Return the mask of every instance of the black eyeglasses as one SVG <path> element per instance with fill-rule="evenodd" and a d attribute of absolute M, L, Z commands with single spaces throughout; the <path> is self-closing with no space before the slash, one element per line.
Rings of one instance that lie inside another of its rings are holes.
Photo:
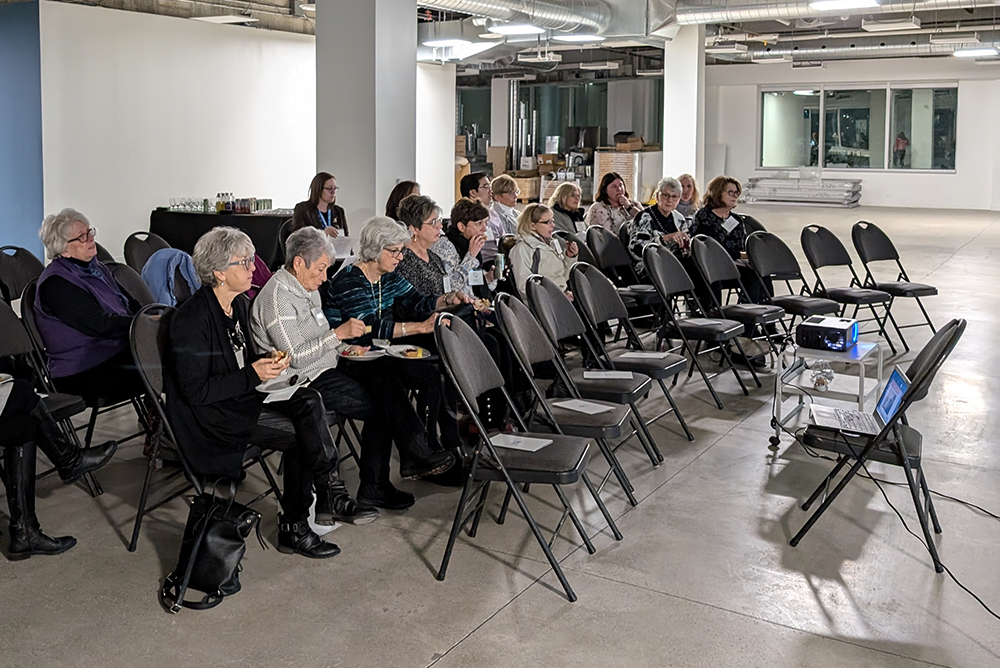
<path fill-rule="evenodd" d="M 84 233 L 77 237 L 73 238 L 67 240 L 67 243 L 78 242 L 85 243 L 96 238 L 97 228 L 90 228 Z"/>
<path fill-rule="evenodd" d="M 403 256 L 403 249 L 401 248 L 396 249 L 392 248 L 385 248 L 383 249 L 396 259 L 401 259 Z"/>
<path fill-rule="evenodd" d="M 254 258 L 251 256 L 235 262 L 228 263 L 227 267 L 237 266 L 238 265 L 251 272 L 254 268 Z"/>

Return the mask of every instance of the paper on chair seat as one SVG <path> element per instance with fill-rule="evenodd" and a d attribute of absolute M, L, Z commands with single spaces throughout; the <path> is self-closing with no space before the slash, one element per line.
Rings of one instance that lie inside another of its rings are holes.
<path fill-rule="evenodd" d="M 614 410 L 613 407 L 582 400 L 572 399 L 552 403 L 553 405 L 570 410 L 590 415 L 594 415 Z"/>
<path fill-rule="evenodd" d="M 665 359 L 670 354 L 669 352 L 647 351 L 632 351 L 621 354 L 620 359 Z"/>
<path fill-rule="evenodd" d="M 598 370 L 586 370 L 583 375 L 584 379 L 593 379 L 598 380 L 603 379 L 632 380 L 633 376 L 632 372 L 628 371 Z"/>
<path fill-rule="evenodd" d="M 552 443 L 552 439 L 546 439 L 527 437 L 514 434 L 501 433 L 490 437 L 490 440 L 494 446 L 530 452 L 535 452 Z"/>

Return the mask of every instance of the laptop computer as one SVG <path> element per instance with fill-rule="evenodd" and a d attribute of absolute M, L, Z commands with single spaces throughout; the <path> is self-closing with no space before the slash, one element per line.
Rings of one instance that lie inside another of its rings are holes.
<path fill-rule="evenodd" d="M 810 406 L 812 421 L 817 426 L 863 434 L 875 435 L 890 421 L 901 404 L 902 398 L 909 387 L 909 380 L 899 367 L 895 367 L 880 397 L 873 413 L 866 413 L 855 410 L 847 410 L 813 404 Z"/>

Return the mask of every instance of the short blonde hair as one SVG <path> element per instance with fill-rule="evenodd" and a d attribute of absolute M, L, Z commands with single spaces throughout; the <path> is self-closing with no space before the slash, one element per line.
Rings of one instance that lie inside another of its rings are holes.
<path fill-rule="evenodd" d="M 688 173 L 680 175 L 677 179 L 683 186 L 683 180 L 686 178 L 690 180 L 693 188 L 692 197 L 690 201 L 696 208 L 699 205 L 700 193 L 697 181 L 694 176 Z"/>
<path fill-rule="evenodd" d="M 545 213 L 550 213 L 551 209 L 545 205 L 537 203 L 533 203 L 527 205 L 519 217 L 517 231 L 520 236 L 526 236 L 533 233 L 533 225 L 539 222 Z"/>
<path fill-rule="evenodd" d="M 553 193 L 548 202 L 549 207 L 557 205 L 564 209 L 568 209 L 565 201 L 576 191 L 580 191 L 582 196 L 582 190 L 574 183 L 566 181 L 558 186 Z"/>
<path fill-rule="evenodd" d="M 517 192 L 518 188 L 517 184 L 514 178 L 505 174 L 501 174 L 493 179 L 491 183 L 494 198 L 499 195 Z"/>
<path fill-rule="evenodd" d="M 48 259 L 55 259 L 61 256 L 66 250 L 68 243 L 68 229 L 74 222 L 82 222 L 90 229 L 90 222 L 84 214 L 72 208 L 65 208 L 57 214 L 47 216 L 43 221 L 39 232 L 39 236 L 45 248 Z"/>

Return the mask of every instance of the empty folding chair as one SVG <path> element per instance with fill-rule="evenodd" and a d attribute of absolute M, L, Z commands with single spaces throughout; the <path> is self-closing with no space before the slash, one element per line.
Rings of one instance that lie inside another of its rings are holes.
<path fill-rule="evenodd" d="M 472 521 L 469 536 L 476 536 L 491 482 L 502 482 L 516 503 L 570 600 L 577 598 L 517 485 L 528 483 L 552 486 L 564 510 L 555 534 L 559 533 L 567 517 L 571 520 L 589 552 L 594 554 L 595 548 L 561 487 L 582 480 L 617 538 L 620 534 L 600 495 L 587 476 L 586 468 L 591 452 L 588 439 L 563 435 L 527 432 L 526 425 L 520 425 L 524 432 L 517 437 L 547 440 L 548 444 L 533 452 L 502 447 L 503 434 L 489 435 L 479 415 L 478 397 L 490 390 L 499 389 L 516 417 L 517 411 L 504 385 L 503 377 L 477 334 L 463 320 L 442 313 L 435 326 L 435 337 L 444 367 L 479 431 L 480 440 L 473 451 L 468 475 L 462 491 L 437 579 L 443 581 L 458 533 Z"/>
<path fill-rule="evenodd" d="M 786 313 L 781 307 L 771 304 L 759 304 L 751 303 L 749 295 L 740 277 L 739 269 L 721 244 L 713 238 L 703 235 L 697 235 L 692 239 L 691 246 L 695 264 L 705 282 L 711 287 L 725 283 L 733 288 L 737 293 L 739 304 L 724 304 L 720 302 L 715 290 L 709 289 L 712 301 L 708 314 L 714 316 L 743 323 L 747 338 L 757 340 L 765 340 L 777 359 L 778 354 L 767 328 L 780 322 Z"/>
<path fill-rule="evenodd" d="M 131 234 L 126 240 L 124 246 L 124 255 L 127 265 L 132 268 L 135 272 L 140 273 L 151 255 L 157 251 L 171 246 L 163 238 L 151 232 L 140 231 Z"/>
<path fill-rule="evenodd" d="M 621 294 L 635 299 L 638 304 L 653 304 L 658 302 L 655 291 L 652 285 L 640 283 L 634 269 L 632 257 L 619 238 L 601 226 L 591 226 L 587 231 L 587 243 L 596 261 L 596 266 L 611 279 Z"/>
<path fill-rule="evenodd" d="M 757 219 L 750 215 L 741 213 L 738 217 L 742 218 L 745 231 L 747 235 L 749 235 L 755 232 L 766 232 L 765 226 Z"/>
<path fill-rule="evenodd" d="M 783 241 L 775 235 L 764 231 L 751 233 L 746 242 L 747 255 L 770 303 L 782 308 L 790 318 L 781 322 L 787 334 L 791 334 L 794 328 L 796 318 L 804 319 L 816 315 L 834 314 L 840 312 L 841 306 L 832 300 L 809 295 L 807 282 L 801 272 L 800 266 L 793 253 Z M 775 281 L 784 281 L 789 294 L 776 294 L 774 287 Z M 798 295 L 792 285 L 792 281 L 796 281 L 799 285 Z"/>
<path fill-rule="evenodd" d="M 29 250 L 14 246 L 2 246 L 0 250 L 0 298 L 9 304 L 19 298 L 27 284 L 40 276 L 44 269 L 43 263 L 33 254 Z"/>
<path fill-rule="evenodd" d="M 569 285 L 574 296 L 574 304 L 585 320 L 600 360 L 608 369 L 638 372 L 656 380 L 671 408 L 647 421 L 647 425 L 673 412 L 689 441 L 694 439 L 663 380 L 671 379 L 687 369 L 686 357 L 668 352 L 650 351 L 645 352 L 641 339 L 628 319 L 627 309 L 611 281 L 595 267 L 584 263 L 577 263 L 570 271 Z M 626 349 L 609 351 L 606 347 L 600 328 L 611 320 L 617 320 L 625 329 L 627 337 Z"/>
<path fill-rule="evenodd" d="M 888 292 L 864 287 L 856 273 L 847 250 L 838 238 L 827 228 L 816 225 L 810 225 L 803 228 L 800 239 L 804 252 L 816 278 L 816 283 L 811 292 L 814 296 L 829 298 L 841 304 L 841 316 L 845 315 L 848 306 L 853 306 L 852 318 L 856 317 L 860 308 L 864 307 L 870 310 L 872 318 L 863 321 L 874 320 L 878 326 L 878 333 L 885 339 L 894 355 L 897 351 L 886 330 L 886 319 L 893 319 L 890 311 L 892 296 Z M 825 267 L 847 267 L 853 276 L 848 287 L 827 287 L 822 280 L 819 270 Z M 885 314 L 880 317 L 875 306 L 881 306 Z"/>
<path fill-rule="evenodd" d="M 889 237 L 877 226 L 866 221 L 857 221 L 852 228 L 852 241 L 865 269 L 864 287 L 877 289 L 888 293 L 895 298 L 913 298 L 924 316 L 925 322 L 906 325 L 898 325 L 893 318 L 893 324 L 906 350 L 910 349 L 900 329 L 927 326 L 935 333 L 935 328 L 920 298 L 937 295 L 939 291 L 934 286 L 910 281 L 900 259 L 897 251 Z M 898 272 L 896 279 L 892 281 L 878 281 L 872 272 L 871 264 L 879 261 L 895 261 Z"/>
<path fill-rule="evenodd" d="M 737 339 L 744 331 L 744 326 L 735 320 L 682 316 L 677 306 L 678 299 L 682 297 L 693 303 L 699 312 L 705 312 L 695 293 L 694 284 L 677 258 L 669 251 L 658 244 L 650 244 L 644 249 L 643 262 L 663 304 L 663 318 L 658 338 L 681 339 L 680 354 L 690 353 L 693 364 L 688 371 L 689 379 L 696 367 L 720 410 L 723 405 L 711 381 L 719 372 L 707 376 L 697 357 L 718 350 L 722 355 L 721 361 L 726 363 L 732 371 L 745 395 L 749 393 L 727 347 L 734 344 L 742 355 L 746 356 Z M 762 385 L 751 366 L 750 371 L 758 388 Z M 700 349 L 704 343 L 710 344 L 706 350 Z"/>

